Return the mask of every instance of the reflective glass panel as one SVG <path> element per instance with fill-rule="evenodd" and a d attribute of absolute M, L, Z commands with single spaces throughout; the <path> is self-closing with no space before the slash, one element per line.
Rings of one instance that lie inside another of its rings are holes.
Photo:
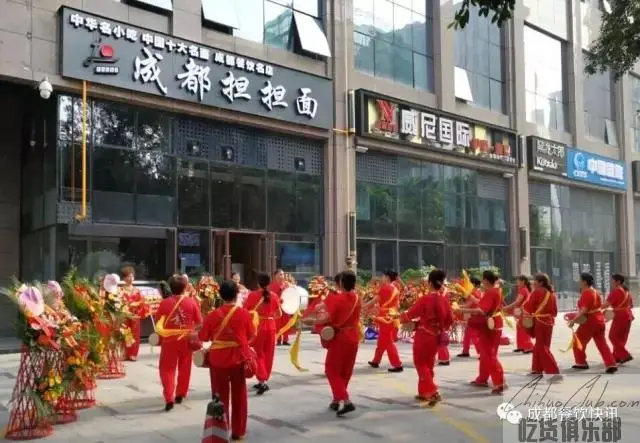
<path fill-rule="evenodd" d="M 178 177 L 178 224 L 184 226 L 209 226 L 209 192 L 210 188 L 209 183 L 209 165 L 205 162 L 195 162 L 179 160 Z"/>
<path fill-rule="evenodd" d="M 136 222 L 144 224 L 175 225 L 175 161 L 173 157 L 166 156 L 156 152 L 139 152 L 134 155 L 136 194 Z"/>
<path fill-rule="evenodd" d="M 92 187 L 93 191 L 92 216 L 94 220 L 117 222 L 130 222 L 135 223 L 135 163 L 134 154 L 131 150 L 102 148 L 93 150 L 93 168 Z"/>
<path fill-rule="evenodd" d="M 289 172 L 269 170 L 267 174 L 267 197 L 269 202 L 267 216 L 268 230 L 272 232 L 296 232 L 295 223 L 295 210 L 297 202 L 295 190 L 295 173 Z"/>
<path fill-rule="evenodd" d="M 211 212 L 211 223 L 214 228 L 230 228 L 239 226 L 239 198 L 236 185 L 235 172 L 234 168 L 230 166 L 218 164 L 212 164 L 210 167 L 210 174 L 211 180 L 210 184 Z"/>

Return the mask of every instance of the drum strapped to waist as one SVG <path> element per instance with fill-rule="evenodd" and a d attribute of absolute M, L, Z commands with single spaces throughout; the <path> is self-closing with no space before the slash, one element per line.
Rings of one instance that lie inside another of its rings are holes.
<path fill-rule="evenodd" d="M 406 332 L 413 332 L 417 330 L 417 322 L 414 322 L 413 321 L 406 323 L 402 324 L 402 330 Z"/>
<path fill-rule="evenodd" d="M 487 318 L 487 326 L 489 330 L 494 330 L 495 328 L 495 322 L 494 318 L 502 315 L 501 312 L 499 312 L 492 315 Z"/>
<path fill-rule="evenodd" d="M 208 355 L 209 349 L 207 348 L 203 348 L 199 350 L 198 350 L 193 353 L 193 361 L 195 366 L 200 368 L 204 368 L 208 367 Z"/>
<path fill-rule="evenodd" d="M 152 332 L 148 338 L 148 343 L 152 346 L 159 346 L 160 342 L 160 337 L 156 332 Z"/>
<path fill-rule="evenodd" d="M 288 315 L 293 315 L 297 312 L 306 309 L 308 305 L 309 295 L 305 289 L 299 286 L 291 286 L 283 291 L 281 297 L 281 308 L 284 313 Z"/>
<path fill-rule="evenodd" d="M 522 319 L 522 324 L 524 328 L 529 329 L 533 327 L 534 325 L 534 318 L 530 316 L 523 316 Z"/>
<path fill-rule="evenodd" d="M 580 325 L 584 324 L 587 320 L 587 315 L 583 315 L 577 316 L 577 313 L 573 312 L 575 313 L 566 313 L 564 317 L 565 321 L 569 322 L 571 321 L 576 324 Z M 594 313 L 599 311 L 591 311 L 593 312 L 588 312 L 590 313 Z"/>
<path fill-rule="evenodd" d="M 521 317 L 523 313 L 523 312 L 522 308 L 519 307 L 515 307 L 513 310 L 513 315 L 516 317 Z"/>
<path fill-rule="evenodd" d="M 615 311 L 612 309 L 607 309 L 603 311 L 604 315 L 606 321 L 612 321 L 615 316 Z"/>
<path fill-rule="evenodd" d="M 336 333 L 336 329 L 330 326 L 325 326 L 321 329 L 320 334 L 320 336 L 322 340 L 329 341 L 331 340 L 335 337 Z"/>

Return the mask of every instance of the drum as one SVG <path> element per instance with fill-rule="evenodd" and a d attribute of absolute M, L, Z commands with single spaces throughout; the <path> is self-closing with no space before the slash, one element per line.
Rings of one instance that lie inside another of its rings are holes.
<path fill-rule="evenodd" d="M 148 339 L 148 343 L 152 346 L 159 346 L 160 344 L 160 337 L 157 333 L 153 332 L 154 333 L 151 333 Z"/>
<path fill-rule="evenodd" d="M 299 309 L 302 311 L 306 310 L 309 304 L 309 294 L 307 290 L 299 286 L 295 287 L 298 291 L 300 298 L 300 304 Z"/>
<path fill-rule="evenodd" d="M 494 330 L 495 328 L 495 321 L 493 317 L 489 317 L 487 320 L 487 326 L 489 330 Z"/>
<path fill-rule="evenodd" d="M 516 317 L 521 317 L 523 313 L 522 308 L 518 307 L 515 307 L 513 310 L 513 315 Z"/>
<path fill-rule="evenodd" d="M 524 328 L 529 329 L 533 327 L 534 325 L 534 319 L 531 317 L 526 316 L 522 318 L 522 324 Z"/>
<path fill-rule="evenodd" d="M 330 326 L 326 326 L 322 328 L 320 332 L 320 336 L 322 340 L 328 341 L 332 340 L 335 336 L 335 329 Z"/>
<path fill-rule="evenodd" d="M 281 297 L 281 308 L 284 313 L 288 315 L 292 315 L 296 313 L 300 308 L 301 304 L 301 298 L 300 293 L 298 287 L 292 286 L 283 291 Z"/>
<path fill-rule="evenodd" d="M 586 316 L 582 316 L 578 317 L 576 312 L 572 312 L 564 315 L 564 318 L 566 322 L 572 321 L 577 324 L 580 325 L 584 324 L 586 321 Z"/>
<path fill-rule="evenodd" d="M 607 309 L 603 311 L 605 319 L 607 322 L 613 320 L 615 313 L 612 309 Z"/>
<path fill-rule="evenodd" d="M 471 315 L 467 313 L 463 314 L 463 320 L 466 322 L 468 322 L 471 317 Z"/>
<path fill-rule="evenodd" d="M 414 322 L 408 322 L 410 323 L 406 323 L 402 324 L 402 330 L 409 333 L 414 332 L 417 328 L 417 324 Z"/>
<path fill-rule="evenodd" d="M 208 349 L 203 348 L 199 350 L 198 350 L 193 353 L 193 361 L 195 366 L 200 368 L 204 368 L 208 367 Z"/>

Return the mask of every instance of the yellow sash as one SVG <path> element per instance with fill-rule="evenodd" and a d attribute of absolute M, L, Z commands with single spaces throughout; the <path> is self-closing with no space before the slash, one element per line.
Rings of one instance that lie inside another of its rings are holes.
<path fill-rule="evenodd" d="M 395 327 L 399 328 L 400 324 L 399 320 L 391 318 L 388 315 L 384 317 L 379 316 L 375 317 L 375 320 L 386 324 L 391 324 L 393 323 Z M 380 306 L 382 309 L 386 309 L 395 301 L 399 294 L 399 290 L 394 286 L 394 290 L 390 298 L 384 304 Z"/>
<path fill-rule="evenodd" d="M 541 314 L 541 312 L 546 306 L 551 296 L 551 292 L 547 291 L 541 303 L 533 314 L 526 313 L 528 314 L 526 315 L 535 318 L 549 317 L 551 315 L 549 314 Z"/>
<path fill-rule="evenodd" d="M 230 341 L 216 340 L 228 324 L 237 307 L 233 306 L 223 319 L 212 340 L 212 344 L 208 350 L 214 350 L 227 349 L 241 346 L 236 341 Z"/>
<path fill-rule="evenodd" d="M 259 307 L 260 307 L 264 300 L 264 299 L 265 298 L 261 297 L 254 307 L 249 313 L 251 314 L 252 318 L 252 322 L 255 329 L 257 330 L 258 327 L 260 323 L 260 319 L 259 315 L 257 311 Z"/>
<path fill-rule="evenodd" d="M 165 329 L 164 325 L 167 320 L 171 318 L 177 309 L 184 299 L 185 295 L 181 295 L 171 311 L 167 317 L 163 316 L 156 322 L 155 326 L 155 330 L 157 334 L 161 337 L 165 338 L 175 336 L 179 336 L 178 341 L 179 340 L 187 336 L 192 332 L 188 329 Z"/>

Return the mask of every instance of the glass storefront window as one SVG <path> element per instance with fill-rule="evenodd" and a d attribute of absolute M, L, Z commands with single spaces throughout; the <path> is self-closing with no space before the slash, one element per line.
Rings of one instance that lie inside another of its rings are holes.
<path fill-rule="evenodd" d="M 182 226 L 202 226 L 206 227 L 210 226 L 209 213 L 209 164 L 206 162 L 196 162 L 188 160 L 179 160 L 178 165 L 178 224 Z"/>
<path fill-rule="evenodd" d="M 92 192 L 92 216 L 95 221 L 135 223 L 135 199 L 134 188 L 135 180 L 134 153 L 128 150 L 102 148 L 104 149 L 95 149 L 92 153 L 93 161 Z"/>
<path fill-rule="evenodd" d="M 208 269 L 210 264 L 209 259 L 209 246 L 210 231 L 201 230 L 179 230 L 177 234 L 177 239 L 178 253 L 177 255 L 179 268 L 181 273 L 186 273 L 189 275 L 200 275 Z"/>
<path fill-rule="evenodd" d="M 239 174 L 239 196 L 241 209 L 240 218 L 240 227 L 244 229 L 257 230 L 264 230 L 266 227 L 266 213 L 267 203 L 266 180 L 266 174 L 264 169 L 243 168 L 238 170 Z M 317 233 L 318 231 L 314 229 L 311 233 Z M 313 211 L 313 209 L 308 210 Z"/>
<path fill-rule="evenodd" d="M 134 155 L 135 180 L 136 202 L 135 200 L 136 222 L 140 224 L 155 225 L 165 225 L 170 226 L 175 224 L 175 161 L 173 157 L 165 156 L 157 152 L 141 152 Z"/>

